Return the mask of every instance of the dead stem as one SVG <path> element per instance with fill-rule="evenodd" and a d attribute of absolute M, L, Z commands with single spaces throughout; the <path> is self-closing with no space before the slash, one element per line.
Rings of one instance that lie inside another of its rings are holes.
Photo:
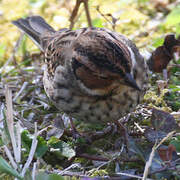
<path fill-rule="evenodd" d="M 92 23 L 89 10 L 88 4 L 88 0 L 76 0 L 76 4 L 69 19 L 70 23 L 70 27 L 68 28 L 72 29 L 74 26 L 75 22 L 75 18 L 77 17 L 80 5 L 82 4 L 80 3 L 84 3 L 84 8 L 85 10 L 88 23 L 88 26 L 91 27 L 92 27 Z"/>

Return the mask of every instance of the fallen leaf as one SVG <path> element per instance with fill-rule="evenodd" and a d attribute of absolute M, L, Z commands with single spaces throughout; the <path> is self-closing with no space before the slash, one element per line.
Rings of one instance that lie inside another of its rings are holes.
<path fill-rule="evenodd" d="M 161 159 L 161 160 L 166 161 L 170 161 L 168 162 L 172 161 L 173 152 L 176 152 L 176 149 L 174 145 L 170 144 L 167 148 L 167 146 L 165 147 L 161 147 L 158 149 L 158 153 Z"/>
<path fill-rule="evenodd" d="M 178 126 L 174 118 L 170 113 L 163 111 L 153 108 L 152 113 L 151 120 L 152 126 L 153 126 L 155 130 L 160 130 L 164 132 L 168 133 L 178 128 Z"/>

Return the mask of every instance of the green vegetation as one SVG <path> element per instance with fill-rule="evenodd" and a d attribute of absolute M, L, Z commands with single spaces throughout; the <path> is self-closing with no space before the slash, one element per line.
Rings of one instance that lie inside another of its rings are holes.
<path fill-rule="evenodd" d="M 98 124 L 88 126 L 82 122 L 75 121 L 75 125 L 79 132 L 89 132 L 89 137 L 93 139 L 93 142 L 87 143 L 87 139 L 81 138 L 73 139 L 69 124 L 68 117 L 64 117 L 64 127 L 60 115 L 55 107 L 49 101 L 44 92 L 42 81 L 43 72 L 42 68 L 43 62 L 43 56 L 39 49 L 33 44 L 29 38 L 20 34 L 17 28 L 11 24 L 11 21 L 21 17 L 25 17 L 32 14 L 37 14 L 42 16 L 57 30 L 63 28 L 68 28 L 71 24 L 70 19 L 76 0 L 0 0 L 0 107 L 0 179 L 12 179 L 14 178 L 32 180 L 30 179 L 64 180 L 94 177 L 94 180 L 100 177 L 118 177 L 122 178 L 130 175 L 135 179 L 139 177 L 146 177 L 145 173 L 148 173 L 148 178 L 157 179 L 180 179 L 180 166 L 178 154 L 180 151 L 180 138 L 179 134 L 180 112 L 180 58 L 175 56 L 167 68 L 168 80 L 161 74 L 150 74 L 150 88 L 145 95 L 143 103 L 137 107 L 135 112 L 132 113 L 122 121 L 128 133 L 128 146 L 129 152 L 127 153 L 123 136 L 123 132 L 104 131 L 102 126 Z M 165 34 L 174 33 L 177 38 L 180 34 L 180 5 L 178 0 L 105 0 L 89 0 L 89 9 L 93 26 L 109 28 L 127 36 L 134 41 L 146 59 L 149 53 L 163 44 Z M 83 4 L 81 4 L 76 18 L 75 16 L 73 29 L 89 26 Z M 97 131 L 102 133 L 102 137 L 94 134 Z M 148 161 L 151 167 L 146 166 Z M 27 164 L 27 170 L 23 169 Z"/>

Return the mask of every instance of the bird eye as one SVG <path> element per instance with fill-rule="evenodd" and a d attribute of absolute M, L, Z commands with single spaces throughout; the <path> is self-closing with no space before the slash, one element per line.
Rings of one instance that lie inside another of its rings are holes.
<path fill-rule="evenodd" d="M 99 77 L 102 79 L 109 79 L 106 77 Z"/>
<path fill-rule="evenodd" d="M 135 80 L 137 76 L 137 69 L 134 69 L 133 73 L 134 77 Z"/>

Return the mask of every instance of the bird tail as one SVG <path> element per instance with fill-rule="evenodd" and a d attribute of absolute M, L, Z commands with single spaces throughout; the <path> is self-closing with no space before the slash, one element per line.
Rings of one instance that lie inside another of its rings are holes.
<path fill-rule="evenodd" d="M 55 31 L 51 26 L 47 24 L 43 18 L 39 16 L 31 16 L 24 19 L 21 18 L 15 21 L 12 21 L 13 24 L 17 26 L 17 27 L 28 35 L 34 42 L 43 52 L 44 49 L 46 44 L 47 38 L 45 38 L 46 34 L 51 34 L 55 32 Z"/>

